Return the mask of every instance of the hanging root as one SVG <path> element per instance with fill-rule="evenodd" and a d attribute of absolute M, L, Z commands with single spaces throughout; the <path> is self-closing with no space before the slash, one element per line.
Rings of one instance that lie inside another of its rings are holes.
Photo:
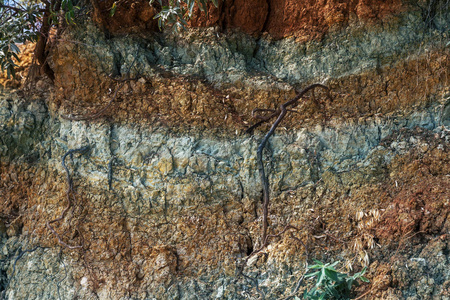
<path fill-rule="evenodd" d="M 66 172 L 67 176 L 68 187 L 66 194 L 67 204 L 65 208 L 59 217 L 50 221 L 46 223 L 47 228 L 55 235 L 59 243 L 67 248 L 72 249 L 83 248 L 79 245 L 75 246 L 72 246 L 64 242 L 61 237 L 52 226 L 53 223 L 63 220 L 67 212 L 72 206 L 71 194 L 74 195 L 73 187 L 73 183 L 71 178 L 70 173 L 65 163 L 65 158 L 69 155 L 72 157 L 74 153 L 80 153 L 82 154 L 89 150 L 90 146 L 89 145 L 76 149 L 72 149 L 67 152 L 62 158 L 62 165 Z"/>
<path fill-rule="evenodd" d="M 263 151 L 268 141 L 288 112 L 298 112 L 288 108 L 297 106 L 300 99 L 301 99 L 310 91 L 313 93 L 311 98 L 315 104 L 319 104 L 314 94 L 314 90 L 318 88 L 325 90 L 327 98 L 331 101 L 333 100 L 328 87 L 321 84 L 312 84 L 307 87 L 297 94 L 297 96 L 281 105 L 278 110 L 255 108 L 252 113 L 252 116 L 261 120 L 246 130 L 249 134 L 256 128 L 265 123 L 278 116 L 268 132 L 263 139 L 260 144 L 257 151 L 257 159 L 259 168 L 260 178 L 263 189 L 263 222 L 261 238 L 262 248 L 267 245 L 268 215 L 270 201 L 269 192 L 269 183 L 265 172 L 263 160 Z M 262 112 L 272 112 L 267 116 L 263 116 L 259 114 Z"/>

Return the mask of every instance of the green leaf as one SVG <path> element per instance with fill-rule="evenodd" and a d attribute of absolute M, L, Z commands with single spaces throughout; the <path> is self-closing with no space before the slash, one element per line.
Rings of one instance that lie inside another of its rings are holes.
<path fill-rule="evenodd" d="M 13 65 L 11 65 L 6 69 L 7 71 L 7 78 L 15 78 L 15 70 Z"/>
<path fill-rule="evenodd" d="M 204 12 L 207 11 L 207 5 L 206 0 L 198 0 L 199 4 L 199 6 L 200 10 Z"/>
<path fill-rule="evenodd" d="M 347 281 L 347 290 L 349 290 L 350 291 L 353 285 L 354 281 L 351 279 Z"/>
<path fill-rule="evenodd" d="M 194 0 L 189 0 L 191 1 L 188 1 L 189 12 L 190 16 L 192 14 L 195 3 L 195 2 Z"/>
<path fill-rule="evenodd" d="M 338 291 L 332 286 L 325 286 L 326 293 L 329 295 L 331 295 L 336 298 L 339 299 L 340 297 L 340 295 Z"/>
<path fill-rule="evenodd" d="M 348 275 L 343 273 L 337 273 L 337 275 L 339 279 L 339 281 L 342 281 L 346 279 L 347 277 L 348 279 Z"/>
<path fill-rule="evenodd" d="M 340 281 L 339 280 L 338 276 L 336 271 L 328 269 L 329 268 L 325 268 L 324 270 L 324 274 L 333 281 L 336 282 Z"/>
<path fill-rule="evenodd" d="M 16 60 L 20 62 L 20 58 L 19 57 L 16 53 L 12 52 L 12 54 Z"/>
<path fill-rule="evenodd" d="M 20 53 L 20 49 L 13 43 L 11 43 L 10 46 L 11 51 L 14 53 Z"/>
<path fill-rule="evenodd" d="M 321 265 L 315 264 L 317 265 L 308 266 L 309 269 L 319 269 L 323 268 L 323 265 Z"/>
<path fill-rule="evenodd" d="M 317 263 L 317 264 L 324 265 L 324 263 L 316 259 L 313 259 L 313 261 Z"/>
<path fill-rule="evenodd" d="M 113 17 L 116 11 L 117 7 L 116 2 L 114 2 L 110 10 L 110 17 Z"/>
<path fill-rule="evenodd" d="M 367 283 L 371 282 L 365 277 L 363 276 L 360 276 L 359 279 L 364 282 Z"/>
<path fill-rule="evenodd" d="M 308 274 L 305 275 L 305 278 L 307 278 L 315 276 L 319 274 L 321 272 L 319 271 L 316 272 Z"/>
<path fill-rule="evenodd" d="M 367 267 L 365 267 L 359 272 L 355 273 L 354 277 L 355 276 L 359 276 L 363 275 L 366 271 Z"/>
<path fill-rule="evenodd" d="M 316 285 L 316 286 L 320 286 L 321 285 L 323 280 L 326 278 L 325 273 L 325 269 L 322 269 L 320 272 Z"/>

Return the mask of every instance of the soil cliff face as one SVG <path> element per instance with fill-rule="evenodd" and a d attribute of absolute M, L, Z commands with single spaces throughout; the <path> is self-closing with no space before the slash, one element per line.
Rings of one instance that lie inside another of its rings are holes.
<path fill-rule="evenodd" d="M 321 38 L 330 30 L 334 31 L 356 23 L 375 23 L 388 20 L 394 15 L 414 8 L 426 18 L 432 20 L 439 11 L 439 1 L 401 1 L 397 0 L 381 1 L 364 0 L 352 1 L 327 1 L 263 0 L 230 0 L 228 1 L 218 1 L 218 6 L 209 5 L 208 15 L 203 14 L 197 7 L 194 11 L 194 16 L 189 25 L 195 27 L 218 27 L 222 30 L 231 29 L 238 29 L 248 34 L 255 35 L 267 33 L 276 39 L 294 36 L 303 41 L 313 39 Z M 111 33 L 139 32 L 157 29 L 156 21 L 152 18 L 157 14 L 159 4 L 155 3 L 152 7 L 148 5 L 148 1 L 125 1 L 116 3 L 118 8 L 114 18 L 110 18 L 110 9 L 115 1 L 94 1 L 94 19 L 98 24 Z"/>
<path fill-rule="evenodd" d="M 218 8 L 211 7 L 209 17 L 196 17 L 187 31 L 180 34 L 153 32 L 154 9 L 139 2 L 120 2 L 132 12 L 106 19 L 107 1 L 94 5 L 94 15 L 65 32 L 52 52 L 50 64 L 57 78 L 50 89 L 43 80 L 36 83 L 33 93 L 4 89 L 0 97 L 0 293 L 6 299 L 253 299 L 282 299 L 296 293 L 299 297 L 313 282 L 301 280 L 307 262 L 315 258 L 328 262 L 340 260 L 342 271 L 358 271 L 367 265 L 370 283 L 354 290 L 356 296 L 367 299 L 448 299 L 450 295 L 450 171 L 449 4 L 444 1 L 324 1 L 221 1 Z M 273 109 L 295 96 L 298 90 L 315 81 L 329 85 L 333 101 L 327 101 L 324 93 L 308 94 L 288 116 L 270 140 L 263 157 L 270 185 L 269 233 L 276 236 L 288 224 L 297 228 L 271 238 L 267 247 L 247 259 L 261 244 L 262 214 L 261 187 L 256 156 L 258 145 L 271 124 L 265 124 L 248 134 L 244 131 L 258 120 L 251 117 L 254 108 Z"/>

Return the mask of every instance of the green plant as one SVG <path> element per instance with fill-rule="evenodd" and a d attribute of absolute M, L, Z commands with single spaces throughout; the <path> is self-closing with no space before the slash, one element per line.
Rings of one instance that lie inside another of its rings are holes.
<path fill-rule="evenodd" d="M 54 73 L 48 63 L 49 50 L 52 42 L 58 41 L 50 38 L 52 28 L 75 24 L 77 12 L 81 8 L 74 4 L 80 1 L 72 0 L 0 0 L 0 62 L 1 70 L 7 72 L 8 77 L 14 76 L 19 59 L 18 55 L 20 51 L 18 45 L 27 41 L 36 42 L 35 57 L 43 72 L 53 81 L 54 79 Z M 203 13 L 207 13 L 209 2 L 218 7 L 218 0 L 157 0 L 160 6 L 160 11 L 155 17 L 161 30 L 165 25 L 172 26 L 175 31 L 186 28 L 184 27 L 192 16 L 196 5 Z M 116 11 L 118 1 L 115 1 L 110 10 L 110 16 L 113 17 Z M 93 7 L 97 4 L 98 0 L 91 0 Z M 149 0 L 151 6 L 155 1 Z"/>
<path fill-rule="evenodd" d="M 20 51 L 18 45 L 27 41 L 36 42 L 35 56 L 43 71 L 52 81 L 54 78 L 54 74 L 47 61 L 51 41 L 50 36 L 51 28 L 62 25 L 63 22 L 57 22 L 60 17 L 65 19 L 66 24 L 74 24 L 75 12 L 79 7 L 73 5 L 73 0 L 0 0 L 0 60 L 1 70 L 7 72 L 8 77 L 14 76 L 17 61 L 19 61 L 18 55 Z"/>
<path fill-rule="evenodd" d="M 8 78 L 15 75 L 16 62 L 20 61 L 18 55 L 20 51 L 18 44 L 28 41 L 37 41 L 36 24 L 40 16 L 40 8 L 38 4 L 32 3 L 26 6 L 21 5 L 8 0 L 0 0 L 0 59 L 1 71 L 7 73 Z"/>
<path fill-rule="evenodd" d="M 313 277 L 317 278 L 315 286 L 309 291 L 305 291 L 304 296 L 303 294 L 304 299 L 350 299 L 351 290 L 353 286 L 359 286 L 358 280 L 365 282 L 369 282 L 369 280 L 363 276 L 367 268 L 364 268 L 359 272 L 351 276 L 347 274 L 338 272 L 334 267 L 340 262 L 328 263 L 324 264 L 323 262 L 317 260 L 313 260 L 317 263 L 307 268 L 314 271 L 313 272 L 305 275 L 305 278 Z"/>
<path fill-rule="evenodd" d="M 158 19 L 158 25 L 161 30 L 165 25 L 173 26 L 174 31 L 185 29 L 187 22 L 192 16 L 195 5 L 196 3 L 202 12 L 207 13 L 209 0 L 169 0 L 168 5 L 164 5 L 163 0 L 157 0 L 161 6 L 161 10 L 155 17 L 155 19 Z M 218 6 L 218 0 L 210 0 L 216 8 Z M 149 2 L 151 6 L 156 0 L 151 0 Z"/>

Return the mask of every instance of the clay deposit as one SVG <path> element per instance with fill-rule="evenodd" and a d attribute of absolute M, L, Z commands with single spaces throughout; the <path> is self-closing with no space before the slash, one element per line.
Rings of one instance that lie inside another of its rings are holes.
<path fill-rule="evenodd" d="M 111 2 L 94 3 L 93 14 L 65 32 L 52 51 L 50 65 L 57 76 L 53 86 L 41 77 L 31 85 L 32 89 L 13 90 L 20 82 L 3 80 L 0 102 L 0 294 L 6 299 L 261 299 L 283 299 L 296 292 L 298 297 L 314 283 L 306 279 L 296 291 L 298 281 L 313 258 L 328 262 L 340 261 L 339 271 L 354 273 L 366 266 L 369 283 L 354 289 L 354 296 L 363 299 L 448 299 L 450 295 L 450 201 L 450 134 L 449 43 L 450 6 L 441 1 L 376 1 L 305 1 L 253 1 L 221 1 L 218 8 L 211 7 L 208 17 L 198 15 L 184 33 L 158 32 L 153 19 L 157 7 L 149 7 L 147 2 L 121 2 L 114 19 L 102 13 Z M 271 239 L 262 251 L 245 260 L 261 244 L 262 192 L 256 157 L 257 146 L 271 125 L 266 123 L 251 134 L 244 131 L 256 122 L 251 113 L 254 108 L 273 109 L 295 96 L 298 91 L 314 81 L 328 85 L 334 101 L 326 101 L 322 92 L 314 95 L 324 103 L 315 106 L 310 93 L 283 122 L 269 142 L 263 156 L 270 186 L 269 234 L 278 234 L 288 224 L 299 228 Z M 104 112 L 88 120 L 76 120 L 100 111 Z M 88 151 L 69 152 L 89 145 Z M 57 235 L 48 228 L 49 221 Z"/>

